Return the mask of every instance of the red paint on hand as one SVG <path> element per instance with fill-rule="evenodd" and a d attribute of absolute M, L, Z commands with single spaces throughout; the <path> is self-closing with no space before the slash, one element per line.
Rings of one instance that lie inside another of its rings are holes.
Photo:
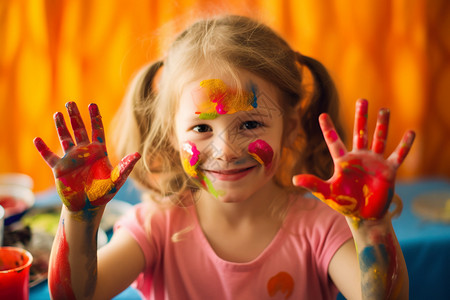
<path fill-rule="evenodd" d="M 44 159 L 52 169 L 54 174 L 57 190 L 64 205 L 71 211 L 78 211 L 88 208 L 93 205 L 103 205 L 110 201 L 123 184 L 136 163 L 140 159 L 140 155 L 136 153 L 129 155 L 123 159 L 116 168 L 112 167 L 108 157 L 105 142 L 103 125 L 97 105 L 91 103 L 89 107 L 92 129 L 92 141 L 90 141 L 82 119 L 75 103 L 71 102 L 66 104 L 74 133 L 76 144 L 71 136 L 61 113 L 56 113 L 54 117 L 57 130 L 65 155 L 61 158 L 52 152 L 39 137 L 34 142 L 36 147 Z"/>
<path fill-rule="evenodd" d="M 389 208 L 394 194 L 395 177 L 397 169 L 407 154 L 412 145 L 414 138 L 414 132 L 407 132 L 398 147 L 386 161 L 383 157 L 384 147 L 386 142 L 389 116 L 389 111 L 385 109 L 381 110 L 378 116 L 377 126 L 371 152 L 366 148 L 367 142 L 366 125 L 367 119 L 367 100 L 358 100 L 356 107 L 354 135 L 353 140 L 355 144 L 353 151 L 347 152 L 340 138 L 336 139 L 333 133 L 335 129 L 331 121 L 327 115 L 322 115 L 319 119 L 324 136 L 334 162 L 335 169 L 334 174 L 329 180 L 325 181 L 311 175 L 298 175 L 293 178 L 294 185 L 305 187 L 320 199 L 336 210 L 345 215 L 357 218 L 368 219 L 377 219 L 383 217 Z"/>

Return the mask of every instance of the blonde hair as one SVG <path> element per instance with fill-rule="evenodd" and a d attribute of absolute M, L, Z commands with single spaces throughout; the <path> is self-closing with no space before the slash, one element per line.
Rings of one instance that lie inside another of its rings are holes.
<path fill-rule="evenodd" d="M 177 110 L 178 100 L 185 85 L 197 79 L 196 76 L 210 72 L 216 74 L 227 74 L 239 88 L 238 70 L 246 70 L 274 85 L 281 92 L 282 108 L 284 112 L 292 111 L 294 107 L 300 107 L 300 128 L 294 144 L 283 148 L 281 165 L 275 179 L 280 186 L 292 188 L 292 175 L 309 172 L 325 179 L 331 176 L 333 165 L 318 124 L 318 116 L 323 112 L 330 114 L 340 132 L 337 94 L 334 84 L 324 66 L 314 59 L 300 54 L 291 49 L 287 42 L 266 25 L 243 16 L 227 15 L 200 20 L 178 35 L 171 45 L 164 59 L 148 64 L 136 76 L 129 88 L 122 106 L 115 119 L 117 130 L 116 138 L 117 150 L 120 157 L 135 151 L 141 152 L 143 158 L 136 166 L 131 176 L 142 186 L 159 198 L 183 193 L 198 187 L 183 171 L 178 150 L 173 148 L 174 128 L 174 118 Z M 305 92 L 303 80 L 304 66 L 308 69 L 314 80 L 314 86 L 310 95 Z"/>

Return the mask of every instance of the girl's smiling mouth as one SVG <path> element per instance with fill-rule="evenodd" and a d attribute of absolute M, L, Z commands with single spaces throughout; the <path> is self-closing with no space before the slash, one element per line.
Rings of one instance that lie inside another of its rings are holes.
<path fill-rule="evenodd" d="M 203 170 L 207 173 L 211 174 L 216 179 L 223 181 L 235 181 L 240 179 L 246 176 L 253 170 L 257 167 L 255 166 L 250 166 L 252 167 L 235 169 L 221 170 Z"/>

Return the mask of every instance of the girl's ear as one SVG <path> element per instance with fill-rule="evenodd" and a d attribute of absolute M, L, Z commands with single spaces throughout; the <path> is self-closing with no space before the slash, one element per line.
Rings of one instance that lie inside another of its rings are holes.
<path fill-rule="evenodd" d="M 286 119 L 285 126 L 284 131 L 285 129 L 285 146 L 289 147 L 293 146 L 298 136 L 300 129 L 301 124 L 300 119 L 300 115 L 301 103 L 299 102 L 294 108 L 288 112 L 287 111 L 288 115 Z"/>

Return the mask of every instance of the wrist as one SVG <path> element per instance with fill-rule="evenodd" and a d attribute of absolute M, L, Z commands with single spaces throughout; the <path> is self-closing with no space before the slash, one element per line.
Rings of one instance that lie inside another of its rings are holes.
<path fill-rule="evenodd" d="M 95 224 L 99 225 L 106 205 L 94 206 L 87 205 L 83 209 L 75 211 L 74 211 L 63 205 L 63 213 L 66 219 L 69 219 L 78 222 L 84 223 Z"/>

